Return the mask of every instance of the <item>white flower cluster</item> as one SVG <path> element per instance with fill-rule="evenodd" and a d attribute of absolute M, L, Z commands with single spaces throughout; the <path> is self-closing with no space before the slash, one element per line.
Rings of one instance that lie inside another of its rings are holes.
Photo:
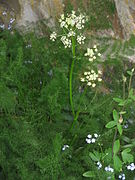
<path fill-rule="evenodd" d="M 99 135 L 95 133 L 93 136 L 89 134 L 88 135 L 86 139 L 86 141 L 88 144 L 95 143 L 97 141 L 97 139 L 100 135 Z M 94 137 L 93 137 L 94 136 Z"/>
<path fill-rule="evenodd" d="M 77 16 L 75 11 L 71 11 L 73 12 L 71 14 L 67 14 L 67 16 L 66 18 L 64 14 L 62 14 L 59 20 L 60 24 L 60 27 L 63 28 L 69 29 L 72 28 L 80 30 L 84 28 L 84 24 L 86 23 L 87 19 L 87 17 L 85 15 L 81 14 Z"/>
<path fill-rule="evenodd" d="M 3 29 L 5 29 L 5 25 L 4 24 L 0 24 L 0 28 Z"/>
<path fill-rule="evenodd" d="M 125 174 L 121 174 L 117 177 L 120 179 L 125 180 Z"/>
<path fill-rule="evenodd" d="M 62 149 L 63 151 L 68 148 L 69 148 L 69 145 L 64 145 Z"/>
<path fill-rule="evenodd" d="M 63 30 L 64 28 L 64 35 L 62 35 L 61 40 L 65 47 L 66 48 L 70 48 L 72 44 L 72 37 L 75 37 L 76 41 L 81 45 L 82 44 L 84 44 L 84 40 L 87 38 L 81 34 L 77 35 L 78 30 L 80 30 L 84 28 L 84 24 L 86 23 L 87 19 L 87 17 L 86 16 L 82 14 L 78 15 L 76 15 L 75 11 L 71 11 L 73 12 L 71 14 L 67 14 L 66 18 L 64 14 L 62 14 L 59 20 L 60 24 L 60 26 Z M 55 41 L 56 39 L 57 34 L 54 31 L 50 36 L 50 40 Z"/>
<path fill-rule="evenodd" d="M 14 18 L 11 18 L 9 23 L 11 24 L 16 20 Z"/>
<path fill-rule="evenodd" d="M 2 13 L 3 16 L 6 16 L 7 14 L 6 10 L 5 12 L 4 10 Z"/>
<path fill-rule="evenodd" d="M 55 41 L 57 36 L 56 32 L 53 32 L 50 36 L 50 40 Z"/>
<path fill-rule="evenodd" d="M 26 45 L 26 48 L 31 48 L 32 46 L 33 45 L 30 44 Z"/>
<path fill-rule="evenodd" d="M 72 44 L 72 41 L 65 36 L 62 36 L 61 39 L 62 43 L 64 44 L 65 48 L 69 47 L 70 48 Z"/>
<path fill-rule="evenodd" d="M 114 169 L 110 167 L 110 165 L 106 167 L 105 166 L 105 171 L 110 172 L 112 172 L 113 174 L 114 170 Z"/>
<path fill-rule="evenodd" d="M 4 30 L 5 29 L 11 30 L 12 28 L 12 24 L 13 24 L 15 20 L 16 19 L 11 17 L 9 21 L 8 25 L 2 24 L 0 24 L 0 29 Z M 7 12 L 8 14 L 7 10 L 4 10 L 2 13 L 3 16 L 7 16 Z M 10 14 L 11 16 L 11 13 Z"/>
<path fill-rule="evenodd" d="M 80 35 L 77 36 L 77 41 L 80 45 L 83 44 L 84 44 L 84 39 L 85 41 L 86 37 L 80 34 Z"/>
<path fill-rule="evenodd" d="M 8 26 L 8 30 L 11 30 L 12 28 L 12 23 L 16 20 L 13 18 L 11 18 L 9 23 Z"/>
<path fill-rule="evenodd" d="M 97 74 L 94 70 L 92 70 L 88 72 L 84 72 L 84 76 L 85 77 L 81 78 L 81 82 L 86 82 L 88 86 L 90 86 L 94 88 L 95 86 L 96 88 L 96 81 L 101 82 L 102 80 L 101 76 L 102 74 L 102 73 L 99 69 Z"/>
<path fill-rule="evenodd" d="M 69 37 L 75 36 L 77 34 L 71 29 L 67 35 Z"/>
<path fill-rule="evenodd" d="M 97 45 L 94 45 L 93 48 L 89 49 L 91 48 L 87 48 L 87 52 L 83 55 L 86 56 L 90 57 L 89 58 L 89 61 L 92 62 L 97 59 L 97 55 L 99 58 L 101 55 L 102 54 L 98 53 Z"/>
<path fill-rule="evenodd" d="M 98 161 L 97 164 L 99 170 L 100 168 L 101 170 L 102 166 L 101 162 Z"/>
<path fill-rule="evenodd" d="M 127 166 L 127 169 L 133 171 L 135 170 L 135 164 L 133 163 L 131 163 L 131 164 Z"/>

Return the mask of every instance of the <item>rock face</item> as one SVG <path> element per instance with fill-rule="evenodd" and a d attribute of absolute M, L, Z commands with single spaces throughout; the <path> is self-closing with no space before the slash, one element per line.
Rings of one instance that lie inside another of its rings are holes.
<path fill-rule="evenodd" d="M 21 7 L 21 12 L 19 18 L 18 25 L 22 25 L 25 26 L 29 23 L 34 23 L 40 20 L 45 20 L 45 23 L 50 27 L 56 26 L 55 25 L 55 18 L 60 14 L 63 12 L 63 7 L 62 0 L 30 0 L 19 0 L 19 3 Z"/>
<path fill-rule="evenodd" d="M 74 9 L 78 9 L 78 5 L 77 1 L 80 1 L 78 0 L 0 0 L 0 11 L 2 11 L 1 7 L 5 7 L 6 6 L 9 10 L 14 12 L 16 25 L 17 27 L 22 27 L 20 28 L 21 30 L 23 25 L 24 29 L 26 29 L 33 26 L 33 24 L 38 24 L 37 22 L 41 21 L 49 27 L 51 28 L 55 27 L 55 24 L 56 20 L 61 13 L 63 13 L 64 9 L 64 4 L 66 7 L 66 3 L 70 1 L 74 8 Z M 129 38 L 130 34 L 135 34 L 135 0 L 114 0 L 116 5 L 117 12 L 123 31 L 124 36 L 125 38 Z M 91 2 L 88 0 L 84 0 L 86 1 L 82 1 L 84 7 L 87 9 L 87 5 Z M 4 21 L 3 18 L 2 21 Z M 0 19 L 1 21 L 1 16 Z M 7 25 L 8 27 L 8 22 Z"/>
<path fill-rule="evenodd" d="M 16 26 L 19 27 L 24 27 L 24 29 L 28 29 L 26 28 L 30 26 L 28 25 L 34 24 L 42 20 L 48 27 L 55 27 L 55 21 L 58 16 L 63 12 L 63 1 L 61 0 L 5 0 L 0 0 L 0 7 L 1 5 L 3 6 L 7 9 L 11 11 L 13 11 L 16 16 Z"/>
<path fill-rule="evenodd" d="M 116 7 L 119 19 L 120 19 L 120 21 L 123 31 L 124 36 L 127 40 L 129 38 L 131 34 L 134 34 L 135 36 L 135 0 L 115 0 Z"/>

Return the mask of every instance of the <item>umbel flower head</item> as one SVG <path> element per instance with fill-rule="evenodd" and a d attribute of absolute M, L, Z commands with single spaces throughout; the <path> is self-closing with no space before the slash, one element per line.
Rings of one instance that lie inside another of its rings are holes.
<path fill-rule="evenodd" d="M 84 44 L 84 40 L 86 39 L 85 36 L 83 36 L 81 32 L 78 31 L 81 31 L 84 27 L 84 26 L 88 19 L 84 14 L 81 14 L 77 15 L 75 11 L 71 11 L 73 12 L 71 14 L 67 14 L 66 16 L 63 14 L 61 15 L 59 20 L 60 26 L 60 27 L 63 31 L 64 33 L 63 35 L 59 35 L 59 36 L 54 31 L 50 36 L 50 40 L 55 41 L 57 37 L 61 36 L 59 37 L 62 37 L 60 39 L 63 44 L 65 48 L 70 48 L 72 44 L 72 37 L 74 37 L 75 38 L 77 43 L 81 45 L 82 44 Z"/>
<path fill-rule="evenodd" d="M 83 55 L 88 57 L 90 62 L 92 62 L 98 58 L 96 57 L 100 57 L 102 55 L 98 52 L 97 45 L 94 45 L 93 48 L 89 49 L 91 48 L 87 48 L 87 52 Z"/>
<path fill-rule="evenodd" d="M 84 72 L 84 76 L 82 78 L 81 76 L 81 80 L 80 78 L 81 82 L 86 82 L 88 86 L 90 86 L 94 88 L 95 86 L 96 88 L 96 84 L 97 82 L 101 82 L 102 80 L 101 76 L 102 74 L 102 73 L 99 69 L 97 73 L 93 70 L 86 72 Z"/>

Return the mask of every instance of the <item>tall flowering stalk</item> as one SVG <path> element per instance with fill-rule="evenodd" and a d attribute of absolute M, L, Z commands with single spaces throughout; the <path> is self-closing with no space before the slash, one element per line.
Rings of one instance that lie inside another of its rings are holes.
<path fill-rule="evenodd" d="M 58 36 L 56 32 L 53 32 L 50 36 L 50 40 L 55 41 L 57 37 L 59 37 L 65 48 L 71 48 L 72 50 L 72 61 L 70 69 L 69 78 L 69 85 L 70 103 L 72 112 L 74 119 L 72 125 L 72 127 L 77 120 L 80 112 L 80 108 L 76 113 L 75 111 L 73 101 L 73 90 L 72 86 L 73 76 L 74 67 L 76 59 L 76 44 L 78 43 L 79 45 L 84 44 L 84 42 L 86 38 L 83 34 L 83 30 L 85 26 L 84 26 L 88 19 L 87 18 L 84 14 L 81 14 L 77 15 L 75 11 L 72 11 L 72 13 L 65 16 L 66 15 L 62 14 L 59 20 L 60 26 L 60 28 L 62 28 L 64 34 Z M 83 77 L 81 79 L 82 82 L 86 83 L 87 86 L 90 86 L 94 88 L 96 85 L 96 81 L 102 81 L 101 76 L 102 72 L 100 71 L 97 72 L 93 70 L 89 71 L 91 72 L 85 72 Z M 87 57 L 88 57 L 89 62 L 92 63 L 98 57 L 102 55 L 99 52 L 98 54 L 98 50 L 96 44 L 93 48 L 94 49 L 87 48 L 87 52 L 83 55 Z M 86 91 L 86 89 L 84 92 L 85 95 Z M 81 101 L 82 97 L 80 100 L 80 104 L 81 102 Z"/>

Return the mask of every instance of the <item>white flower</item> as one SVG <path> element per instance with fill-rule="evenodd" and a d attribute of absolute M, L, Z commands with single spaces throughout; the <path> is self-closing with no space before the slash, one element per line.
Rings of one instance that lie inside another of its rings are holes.
<path fill-rule="evenodd" d="M 102 168 L 102 164 L 98 161 L 97 163 L 98 167 L 98 169 L 101 169 Z"/>
<path fill-rule="evenodd" d="M 84 40 L 87 38 L 85 37 L 84 36 L 80 34 L 80 35 L 77 36 L 77 42 L 80 44 L 84 44 Z"/>
<path fill-rule="evenodd" d="M 81 78 L 81 82 L 85 82 L 85 79 L 83 78 Z"/>
<path fill-rule="evenodd" d="M 96 45 L 94 45 L 93 49 L 87 48 L 87 52 L 83 55 L 86 56 L 90 57 L 89 58 L 89 61 L 92 62 L 98 58 L 96 57 L 100 57 L 101 55 L 102 54 L 98 53 L 97 54 L 98 50 Z"/>
<path fill-rule="evenodd" d="M 88 136 L 88 138 L 92 138 L 92 135 L 88 134 L 87 138 Z"/>
<path fill-rule="evenodd" d="M 64 20 L 64 14 L 61 14 L 61 19 Z"/>
<path fill-rule="evenodd" d="M 64 34 L 61 38 L 62 43 L 64 44 L 65 48 L 70 48 L 72 45 L 72 37 L 75 37 L 75 40 L 80 44 L 84 44 L 84 40 L 86 39 L 83 35 L 79 34 L 77 36 L 77 32 L 79 32 L 75 30 L 77 29 L 81 29 L 84 28 L 84 25 L 87 20 L 87 17 L 82 14 L 81 14 L 77 16 L 75 12 L 76 11 L 74 11 L 73 10 L 71 14 L 67 14 L 66 16 L 63 14 L 61 15 L 59 21 L 61 29 L 62 28 L 66 28 L 64 32 Z M 50 40 L 55 41 L 56 39 L 56 34 L 54 31 L 50 36 Z"/>
<path fill-rule="evenodd" d="M 95 143 L 97 139 L 98 136 L 99 135 L 95 133 L 94 136 L 96 138 L 92 138 L 94 137 L 90 134 L 87 135 L 86 141 L 88 144 Z"/>
<path fill-rule="evenodd" d="M 7 12 L 5 11 L 4 10 L 2 14 L 3 16 L 7 15 Z"/>
<path fill-rule="evenodd" d="M 96 142 L 96 139 L 92 138 L 91 142 L 94 143 Z"/>
<path fill-rule="evenodd" d="M 9 23 L 8 28 L 9 31 L 12 27 Z"/>
<path fill-rule="evenodd" d="M 102 76 L 102 71 L 100 70 L 98 70 L 98 74 L 101 74 Z"/>
<path fill-rule="evenodd" d="M 55 41 L 57 36 L 56 32 L 53 32 L 50 36 L 50 40 Z"/>
<path fill-rule="evenodd" d="M 5 27 L 4 23 L 3 25 L 2 23 L 0 26 L 1 29 L 4 29 Z"/>
<path fill-rule="evenodd" d="M 92 62 L 93 62 L 93 58 L 89 58 L 89 61 Z"/>
<path fill-rule="evenodd" d="M 135 170 L 135 164 L 133 163 L 131 163 L 131 164 L 127 166 L 127 169 L 133 171 Z"/>
<path fill-rule="evenodd" d="M 16 20 L 12 18 L 11 18 L 10 20 L 10 24 L 11 24 Z"/>
<path fill-rule="evenodd" d="M 134 68 L 130 71 L 133 73 L 135 69 Z"/>
<path fill-rule="evenodd" d="M 91 86 L 91 82 L 88 82 L 87 85 L 90 86 Z"/>
<path fill-rule="evenodd" d="M 103 80 L 100 78 L 98 78 L 98 81 L 101 82 Z"/>
<path fill-rule="evenodd" d="M 69 47 L 70 48 L 72 44 L 71 40 L 66 37 L 67 36 L 62 36 L 61 39 L 62 43 L 64 44 L 65 48 Z"/>
<path fill-rule="evenodd" d="M 125 173 L 121 174 L 117 177 L 120 179 L 125 180 L 125 174 L 123 174 Z"/>
<path fill-rule="evenodd" d="M 86 137 L 86 141 L 89 145 L 91 143 L 91 139 L 87 139 Z"/>
<path fill-rule="evenodd" d="M 96 85 L 94 82 L 92 85 L 93 89 Z"/>
<path fill-rule="evenodd" d="M 31 44 L 29 44 L 25 46 L 27 47 L 25 48 L 31 48 L 32 47 Z"/>
<path fill-rule="evenodd" d="M 94 136 L 96 139 L 98 136 L 98 134 L 95 133 Z"/>
<path fill-rule="evenodd" d="M 114 171 L 114 169 L 109 166 L 107 166 L 106 168 L 105 166 L 105 171 L 108 171 L 113 173 Z"/>
<path fill-rule="evenodd" d="M 64 145 L 62 149 L 63 151 L 67 148 L 69 148 L 69 145 Z"/>
<path fill-rule="evenodd" d="M 73 9 L 72 11 L 72 15 L 75 15 L 75 11 Z"/>
<path fill-rule="evenodd" d="M 70 23 L 73 28 L 75 24 L 75 19 L 74 21 L 72 18 Z"/>
<path fill-rule="evenodd" d="M 85 53 L 85 56 L 88 56 L 93 57 L 94 53 L 93 49 L 87 48 L 87 53 Z"/>
<path fill-rule="evenodd" d="M 75 36 L 77 34 L 72 30 L 70 30 L 67 36 L 70 37 Z"/>
<path fill-rule="evenodd" d="M 62 28 L 66 26 L 66 22 L 65 21 L 61 21 L 60 27 Z"/>
<path fill-rule="evenodd" d="M 97 81 L 100 82 L 102 81 L 102 78 L 100 76 L 101 72 L 99 70 L 97 74 L 94 70 L 92 70 L 88 72 L 84 72 L 84 78 L 83 76 L 84 81 L 83 82 L 85 81 L 89 87 L 90 86 L 94 88 L 95 86 L 96 88 L 96 83 Z"/>

